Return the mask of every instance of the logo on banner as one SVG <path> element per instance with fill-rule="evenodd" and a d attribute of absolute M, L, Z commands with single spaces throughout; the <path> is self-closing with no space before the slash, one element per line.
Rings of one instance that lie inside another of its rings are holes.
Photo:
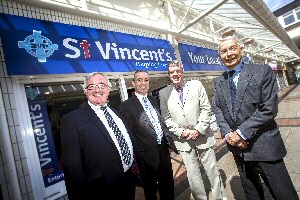
<path fill-rule="evenodd" d="M 52 43 L 48 38 L 41 35 L 41 31 L 37 31 L 33 30 L 33 34 L 28 36 L 23 40 L 25 41 L 18 41 L 18 46 L 19 48 L 23 48 L 31 55 L 37 58 L 39 62 L 46 62 L 46 58 L 51 56 L 54 52 L 56 50 L 58 50 L 58 45 L 56 44 L 52 44 Z"/>

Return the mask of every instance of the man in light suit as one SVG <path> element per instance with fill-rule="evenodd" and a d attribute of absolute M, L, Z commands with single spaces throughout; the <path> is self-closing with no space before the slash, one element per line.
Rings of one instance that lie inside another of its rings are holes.
<path fill-rule="evenodd" d="M 107 106 L 107 103 L 111 85 L 107 78 L 101 73 L 97 72 L 89 75 L 84 82 L 84 91 L 88 99 L 81 107 L 74 111 L 63 116 L 61 123 L 61 131 L 62 157 L 65 180 L 68 196 L 70 200 L 79 199 L 121 199 L 134 200 L 135 188 L 131 173 L 131 167 L 133 160 L 133 141 L 130 134 L 127 130 L 121 119 L 115 111 Z M 119 143 L 119 138 L 123 138 L 122 143 Z M 111 118 L 107 118 L 107 111 Z M 116 126 L 112 126 L 114 120 Z"/>
<path fill-rule="evenodd" d="M 157 198 L 156 194 L 158 189 L 161 200 L 174 200 L 174 184 L 171 160 L 168 147 L 172 148 L 177 153 L 178 153 L 167 128 L 162 119 L 159 113 L 159 110 L 155 98 L 147 95 L 149 88 L 149 76 L 147 71 L 139 70 L 134 73 L 134 79 L 132 83 L 135 88 L 135 94 L 122 103 L 120 107 L 120 113 L 127 123 L 130 130 L 134 136 L 142 163 L 143 164 L 140 168 L 146 200 L 156 200 Z"/>
<path fill-rule="evenodd" d="M 183 76 L 183 65 L 178 61 L 176 60 L 169 63 L 168 68 L 168 72 L 172 83 L 159 92 L 160 100 L 161 115 L 164 119 L 167 126 L 172 134 L 177 148 L 181 154 L 185 165 L 190 186 L 193 197 L 197 200 L 207 199 L 207 197 L 200 170 L 200 162 L 202 163 L 211 184 L 212 192 L 214 199 L 226 199 L 224 189 L 216 163 L 216 158 L 212 147 L 215 142 L 213 135 L 207 131 L 209 125 L 211 108 L 205 89 L 199 80 L 184 81 Z"/>
<path fill-rule="evenodd" d="M 273 75 L 271 67 L 265 65 L 245 64 L 241 62 L 244 49 L 239 43 L 237 36 L 228 36 L 221 41 L 219 47 L 219 51 L 222 62 L 227 66 L 228 70 L 218 77 L 215 82 L 214 111 L 222 136 L 227 142 L 229 150 L 233 153 L 247 199 L 251 200 L 264 199 L 264 193 L 260 177 L 265 182 L 274 199 L 283 200 L 287 199 L 292 200 L 299 199 L 285 166 L 283 159 L 286 154 L 286 150 L 277 125 L 274 119 L 278 111 L 277 96 L 277 84 L 275 76 Z"/>

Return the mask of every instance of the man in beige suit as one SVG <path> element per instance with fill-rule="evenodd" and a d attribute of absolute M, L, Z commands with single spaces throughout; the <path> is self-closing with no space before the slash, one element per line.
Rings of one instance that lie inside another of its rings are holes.
<path fill-rule="evenodd" d="M 176 60 L 169 63 L 168 68 L 168 73 L 172 83 L 160 91 L 160 102 L 161 114 L 165 121 L 165 122 L 173 136 L 174 141 L 177 148 L 181 154 L 185 165 L 192 194 L 195 200 L 208 199 L 204 186 L 200 170 L 200 164 L 201 162 L 210 181 L 212 188 L 212 194 L 215 199 L 227 199 L 225 194 L 224 189 L 216 163 L 216 158 L 212 147 L 215 142 L 213 135 L 208 131 L 210 119 L 211 108 L 205 89 L 199 80 L 184 81 L 183 76 L 183 64 Z"/>

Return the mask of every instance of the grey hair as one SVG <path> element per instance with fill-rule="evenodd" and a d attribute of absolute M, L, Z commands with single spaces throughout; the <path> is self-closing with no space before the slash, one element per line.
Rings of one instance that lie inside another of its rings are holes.
<path fill-rule="evenodd" d="M 239 39 L 236 35 L 231 35 L 223 38 L 219 41 L 218 50 L 220 50 L 220 44 L 223 42 L 230 40 L 236 40 L 238 45 L 241 47 L 244 47 L 244 45 Z"/>
<path fill-rule="evenodd" d="M 112 86 L 112 85 L 108 78 L 101 72 L 93 72 L 89 74 L 88 75 L 85 79 L 83 85 L 84 83 L 83 88 L 84 86 L 84 92 L 86 92 L 86 89 L 87 85 L 86 84 L 88 79 L 93 76 L 98 74 L 101 75 L 106 78 L 106 79 L 108 83 L 108 87 L 111 88 Z"/>
<path fill-rule="evenodd" d="M 168 74 L 170 70 L 169 71 L 170 67 L 172 67 L 177 66 L 181 68 L 182 71 L 184 71 L 183 65 L 181 61 L 177 60 L 173 60 L 169 62 L 168 65 Z"/>

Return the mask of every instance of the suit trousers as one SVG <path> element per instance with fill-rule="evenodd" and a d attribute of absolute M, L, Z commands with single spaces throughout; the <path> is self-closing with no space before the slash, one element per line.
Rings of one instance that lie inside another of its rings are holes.
<path fill-rule="evenodd" d="M 206 193 L 201 173 L 200 168 L 200 161 L 203 166 L 211 185 L 213 199 L 217 200 L 222 199 L 227 199 L 222 181 L 220 177 L 220 174 L 218 170 L 217 165 L 215 154 L 212 148 L 208 148 L 206 149 L 192 149 L 186 152 L 182 151 L 181 153 L 187 172 L 190 188 L 193 196 L 195 200 L 204 200 L 208 199 L 208 195 Z"/>
<path fill-rule="evenodd" d="M 164 139 L 162 143 L 159 146 L 160 158 L 160 162 L 158 168 L 154 169 L 146 163 L 144 163 L 144 169 L 142 173 L 144 191 L 145 199 L 148 200 L 156 200 L 158 199 L 156 195 L 157 191 L 159 191 L 160 199 L 163 200 L 174 200 L 174 183 L 172 166 L 171 159 L 168 147 L 167 148 L 167 144 Z"/>
<path fill-rule="evenodd" d="M 241 179 L 241 180 L 246 197 L 249 200 L 256 200 L 260 199 L 265 200 L 263 187 L 260 179 L 262 179 L 268 188 L 272 196 L 276 200 L 299 200 L 299 198 L 292 182 L 289 175 L 284 162 L 282 159 L 275 161 L 264 161 L 266 162 L 258 161 L 244 161 L 243 158 L 236 155 L 234 155 L 235 161 L 237 165 Z"/>

